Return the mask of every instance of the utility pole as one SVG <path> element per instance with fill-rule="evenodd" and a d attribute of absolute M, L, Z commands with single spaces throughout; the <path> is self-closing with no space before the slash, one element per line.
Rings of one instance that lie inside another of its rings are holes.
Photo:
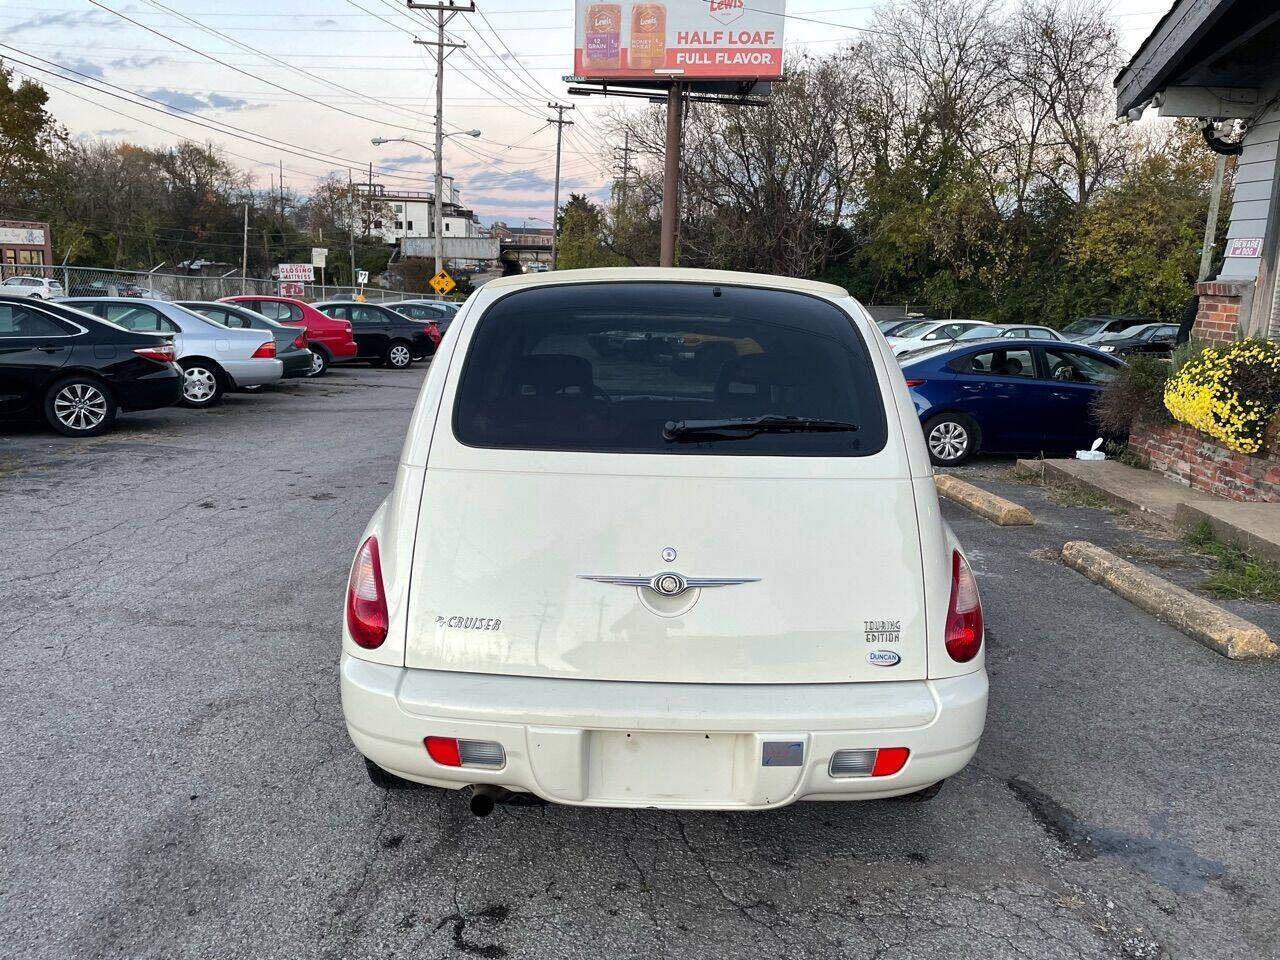
<path fill-rule="evenodd" d="M 622 164 L 622 178 L 621 199 L 622 207 L 625 211 L 629 182 L 629 174 L 631 170 L 630 159 L 631 152 L 630 145 L 630 134 L 629 129 L 625 131 Z"/>
<path fill-rule="evenodd" d="M 1215 152 L 1215 165 L 1208 214 L 1203 241 L 1198 280 L 1202 282 L 1208 279 L 1212 268 L 1212 256 L 1216 240 L 1216 229 L 1225 174 L 1226 155 Z"/>
<path fill-rule="evenodd" d="M 357 207 L 356 203 L 353 178 L 351 168 L 348 166 L 349 184 L 349 230 L 350 258 L 352 285 L 355 286 L 356 280 L 355 241 L 354 243 L 355 220 Z"/>
<path fill-rule="evenodd" d="M 279 161 L 279 216 L 282 232 L 283 231 L 285 216 L 284 191 L 283 168 L 282 158 Z"/>
<path fill-rule="evenodd" d="M 678 195 L 682 145 L 683 96 L 682 85 L 678 82 L 673 82 L 669 89 L 667 102 L 666 141 L 660 250 L 660 267 L 673 267 L 674 263 L 678 214 Z"/>
<path fill-rule="evenodd" d="M 553 215 L 551 223 L 552 230 L 551 270 L 557 269 L 558 251 L 558 219 L 562 144 L 564 127 L 574 123 L 564 119 L 564 112 L 575 109 L 572 105 L 564 105 L 548 102 L 547 106 L 557 111 L 557 119 L 549 121 L 557 126 L 557 137 L 555 171 L 555 181 L 553 207 Z"/>
<path fill-rule="evenodd" d="M 437 275 L 444 270 L 443 223 L 443 120 L 444 60 L 453 50 L 465 48 L 466 44 L 445 42 L 445 27 L 457 13 L 470 13 L 476 9 L 473 1 L 464 6 L 451 3 L 419 3 L 407 0 L 408 8 L 414 10 L 430 10 L 436 12 L 436 41 L 413 40 L 416 45 L 436 47 L 436 88 L 434 204 L 435 266 Z"/>
<path fill-rule="evenodd" d="M 242 284 L 241 295 L 247 295 L 247 261 L 248 239 L 249 209 L 249 204 L 246 200 L 244 207 L 244 223 L 243 236 L 242 259 Z"/>

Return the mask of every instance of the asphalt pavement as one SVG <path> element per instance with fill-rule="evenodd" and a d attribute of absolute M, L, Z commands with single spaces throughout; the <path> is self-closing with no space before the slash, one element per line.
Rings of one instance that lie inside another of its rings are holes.
<path fill-rule="evenodd" d="M 0 957 L 43 958 L 735 958 L 1274 958 L 1280 954 L 1280 804 L 1276 789 L 1280 664 L 1229 662 L 1142 613 L 1053 559 L 1064 539 L 1168 542 L 1112 512 L 1063 505 L 1039 488 L 1012 483 L 1005 464 L 987 465 L 988 479 L 1037 514 L 1037 527 L 999 528 L 948 503 L 943 508 L 973 556 L 986 608 L 992 692 L 988 731 L 975 761 L 930 803 L 801 804 L 779 811 L 742 815 L 509 806 L 476 821 L 461 796 L 428 789 L 385 793 L 370 785 L 342 725 L 336 671 L 342 596 L 350 558 L 369 515 L 387 492 L 422 372 L 337 368 L 327 378 L 233 396 L 213 411 L 164 410 L 122 417 L 117 433 L 80 443 L 31 427 L 0 427 L 0 545 L 4 617 L 0 621 Z"/>

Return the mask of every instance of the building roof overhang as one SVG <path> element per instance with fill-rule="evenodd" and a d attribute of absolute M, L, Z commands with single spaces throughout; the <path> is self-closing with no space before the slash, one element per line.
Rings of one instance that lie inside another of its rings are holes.
<path fill-rule="evenodd" d="M 1139 112 L 1168 87 L 1194 87 L 1220 91 L 1224 100 L 1235 100 L 1230 91 L 1265 88 L 1280 82 L 1280 60 L 1274 53 L 1280 46 L 1280 5 L 1249 0 L 1178 0 L 1166 13 L 1115 80 L 1118 117 Z"/>

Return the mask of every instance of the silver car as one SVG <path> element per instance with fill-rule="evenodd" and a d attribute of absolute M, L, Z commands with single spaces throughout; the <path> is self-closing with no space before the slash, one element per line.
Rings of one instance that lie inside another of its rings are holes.
<path fill-rule="evenodd" d="M 107 298 L 77 297 L 61 301 L 131 331 L 171 334 L 177 359 L 184 372 L 183 404 L 193 407 L 208 407 L 218 402 L 225 391 L 273 383 L 283 378 L 283 364 L 276 356 L 275 342 L 270 331 L 255 329 L 230 329 L 170 302 L 143 298 Z"/>
<path fill-rule="evenodd" d="M 1025 324 L 1001 324 L 993 328 L 976 327 L 965 332 L 955 339 L 959 341 L 996 338 L 1033 339 L 1066 341 L 1056 330 L 1045 326 Z"/>

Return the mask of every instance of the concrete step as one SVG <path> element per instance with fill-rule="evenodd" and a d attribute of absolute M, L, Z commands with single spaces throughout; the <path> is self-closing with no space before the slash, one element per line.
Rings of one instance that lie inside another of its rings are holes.
<path fill-rule="evenodd" d="M 1127 466 L 1116 461 L 1084 461 L 1072 459 L 1053 459 L 1040 461 L 1017 461 L 1020 471 L 1038 471 L 1046 483 L 1065 485 L 1080 485 L 1105 498 L 1115 506 L 1134 514 L 1146 516 L 1170 527 L 1179 527 L 1176 510 L 1180 504 L 1216 502 L 1213 496 L 1168 480 L 1152 472 Z"/>
<path fill-rule="evenodd" d="M 1182 528 L 1189 528 L 1206 521 L 1211 525 L 1217 539 L 1280 565 L 1280 503 L 1245 503 L 1216 499 L 1211 502 L 1191 502 L 1180 504 L 1177 509 L 1177 518 Z"/>
<path fill-rule="evenodd" d="M 1039 475 L 1044 482 L 1079 487 L 1097 494 L 1119 509 L 1157 522 L 1173 530 L 1185 530 L 1204 520 L 1211 524 L 1218 539 L 1280 564 L 1280 503 L 1242 503 L 1224 500 L 1169 480 L 1149 471 L 1130 467 L 1115 461 L 1061 460 L 1018 460 L 1019 473 Z"/>

